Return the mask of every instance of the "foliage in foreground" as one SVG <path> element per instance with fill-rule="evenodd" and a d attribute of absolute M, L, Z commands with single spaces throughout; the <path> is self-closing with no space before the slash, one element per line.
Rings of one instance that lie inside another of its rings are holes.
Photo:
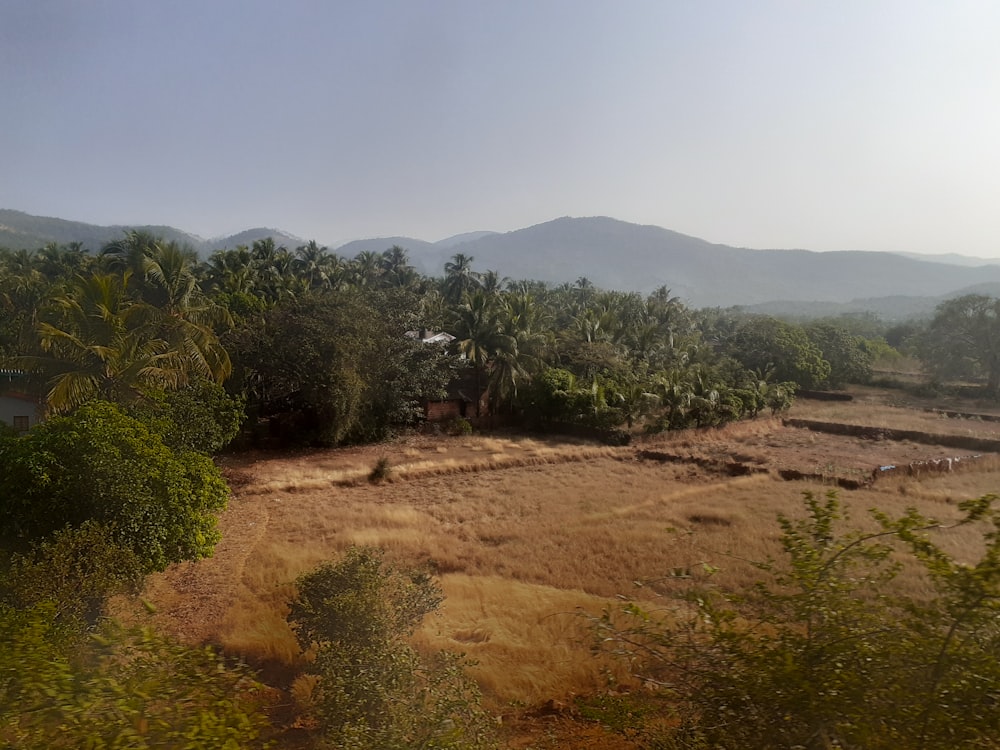
<path fill-rule="evenodd" d="M 881 529 L 872 533 L 838 531 L 843 508 L 832 491 L 824 499 L 805 493 L 805 520 L 779 519 L 787 564 L 763 563 L 758 566 L 771 577 L 743 597 L 702 586 L 691 588 L 683 613 L 666 622 L 630 603 L 619 615 L 608 612 L 596 620 L 603 644 L 634 660 L 642 675 L 677 707 L 676 726 L 668 731 L 646 729 L 651 746 L 679 748 L 817 748 L 916 749 L 997 748 L 1000 735 L 1000 512 L 992 495 L 963 503 L 960 524 L 981 527 L 983 544 L 974 563 L 961 561 L 947 553 L 936 539 L 945 527 L 911 510 L 898 519 L 873 511 Z M 891 587 L 903 552 L 919 562 L 934 593 L 926 598 L 903 598 Z"/>
<path fill-rule="evenodd" d="M 52 417 L 22 437 L 0 438 L 0 533 L 38 542 L 66 527 L 77 528 L 89 521 L 102 525 L 113 543 L 135 555 L 143 573 L 164 569 L 169 563 L 209 556 L 218 538 L 215 513 L 224 508 L 228 499 L 228 487 L 210 458 L 192 451 L 172 451 L 156 434 L 109 402 L 90 402 L 66 417 Z"/>
<path fill-rule="evenodd" d="M 14 750 L 74 748 L 214 748 L 225 750 L 263 747 L 259 737 L 267 721 L 260 708 L 260 687 L 245 669 L 224 662 L 213 650 L 176 645 L 146 629 L 125 630 L 108 625 L 81 646 L 60 631 L 49 605 L 16 610 L 0 606 L 0 723 L 0 746 Z"/>
<path fill-rule="evenodd" d="M 492 747 L 492 734 L 488 715 L 480 708 L 478 688 L 464 673 L 463 658 L 442 651 L 426 663 L 405 641 L 426 615 L 436 610 L 442 600 L 440 589 L 427 572 L 419 569 L 398 569 L 385 562 L 380 551 L 370 548 L 352 548 L 340 562 L 326 564 L 298 579 L 298 597 L 291 603 L 289 617 L 302 648 L 315 654 L 310 671 L 317 676 L 316 709 L 329 747 L 359 750 L 378 747 L 387 750 L 454 748 L 471 750 Z"/>

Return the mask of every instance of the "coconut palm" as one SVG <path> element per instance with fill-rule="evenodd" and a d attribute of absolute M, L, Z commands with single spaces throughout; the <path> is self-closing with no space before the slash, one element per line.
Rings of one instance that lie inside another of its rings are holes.
<path fill-rule="evenodd" d="M 483 376 L 487 373 L 496 352 L 501 347 L 505 345 L 501 338 L 495 298 L 491 297 L 480 290 L 466 296 L 464 302 L 454 309 L 452 323 L 453 333 L 456 337 L 456 345 L 458 350 L 474 368 L 477 400 L 476 416 L 480 416 L 480 398 Z"/>
<path fill-rule="evenodd" d="M 209 300 L 198 285 L 195 270 L 196 257 L 193 252 L 179 247 L 173 242 L 158 247 L 146 262 L 147 290 L 144 301 L 154 309 L 155 336 L 166 340 L 171 348 L 184 353 L 187 368 L 195 375 L 221 383 L 230 375 L 232 367 L 228 354 L 219 341 L 216 331 L 231 327 L 232 319 L 225 308 Z"/>
<path fill-rule="evenodd" d="M 380 280 L 382 285 L 392 287 L 410 287 L 416 282 L 419 276 L 415 268 L 410 264 L 407 250 L 397 245 L 395 245 L 381 253 L 381 275 Z"/>
<path fill-rule="evenodd" d="M 33 355 L 23 355 L 13 359 L 14 366 L 29 373 L 44 384 L 48 409 L 53 412 L 68 411 L 93 398 L 127 402 L 136 397 L 145 386 L 177 387 L 182 379 L 182 367 L 176 352 L 171 352 L 166 342 L 149 335 L 153 309 L 144 303 L 133 300 L 126 290 L 130 275 L 126 274 L 100 274 L 77 278 L 68 293 L 56 296 L 37 327 L 39 351 Z"/>
<path fill-rule="evenodd" d="M 311 289 L 322 288 L 329 288 L 331 284 L 329 270 L 331 257 L 326 246 L 319 246 L 317 242 L 313 240 L 302 246 L 297 247 L 294 252 L 294 258 L 292 262 L 292 268 L 297 275 L 303 278 L 307 287 Z"/>
<path fill-rule="evenodd" d="M 445 275 L 442 290 L 447 301 L 451 304 L 456 305 L 460 303 L 464 297 L 482 286 L 480 276 L 472 268 L 473 257 L 458 252 L 444 265 Z"/>
<path fill-rule="evenodd" d="M 222 381 L 232 369 L 229 359 L 212 326 L 229 315 L 221 308 L 206 301 L 194 281 L 193 275 L 175 253 L 166 252 L 151 264 L 150 288 L 160 292 L 165 302 L 160 308 L 129 293 L 130 272 L 78 276 L 65 293 L 55 295 L 41 315 L 34 352 L 11 358 L 12 365 L 30 374 L 43 388 L 49 412 L 67 412 L 93 398 L 122 402 L 131 401 L 150 389 L 178 389 L 197 377 Z"/>
<path fill-rule="evenodd" d="M 110 242 L 101 249 L 100 256 L 102 266 L 107 270 L 122 273 L 128 272 L 130 282 L 134 284 L 140 284 L 145 280 L 146 262 L 156 249 L 159 243 L 156 237 L 145 231 L 129 230 L 122 239 Z"/>
<path fill-rule="evenodd" d="M 253 293 L 259 281 L 251 252 L 247 246 L 243 245 L 233 249 L 225 249 L 216 251 L 209 257 L 205 273 L 206 277 L 207 290 L 213 293 L 224 294 Z"/>

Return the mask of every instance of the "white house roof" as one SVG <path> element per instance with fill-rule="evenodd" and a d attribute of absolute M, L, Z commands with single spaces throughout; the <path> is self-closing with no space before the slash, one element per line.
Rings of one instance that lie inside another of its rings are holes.
<path fill-rule="evenodd" d="M 408 331 L 404 334 L 408 337 L 416 339 L 428 344 L 448 344 L 455 340 L 455 336 L 446 332 L 435 332 L 425 329 Z"/>

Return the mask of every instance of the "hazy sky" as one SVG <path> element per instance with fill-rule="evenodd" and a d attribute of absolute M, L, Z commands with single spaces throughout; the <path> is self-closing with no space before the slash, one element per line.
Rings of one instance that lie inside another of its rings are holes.
<path fill-rule="evenodd" d="M 748 247 L 911 251 L 1000 257 L 1000 3 L 932 0 L 806 2 L 681 0 L 303 1 L 287 0 L 0 0 L 0 207 L 101 224 L 169 224 L 210 238 L 264 225 L 330 244 L 362 237 L 404 235 L 433 240 L 472 230 L 508 231 L 562 216 L 608 216 L 666 227 L 715 242 Z"/>

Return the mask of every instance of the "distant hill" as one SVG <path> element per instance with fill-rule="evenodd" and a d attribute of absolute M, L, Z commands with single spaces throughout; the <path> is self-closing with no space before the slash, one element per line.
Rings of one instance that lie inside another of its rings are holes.
<path fill-rule="evenodd" d="M 433 243 L 412 238 L 395 236 L 352 241 L 336 248 L 335 252 L 343 258 L 353 258 L 362 252 L 375 252 L 381 254 L 386 250 L 396 245 L 405 248 L 408 252 L 411 263 L 420 273 L 433 276 L 440 276 L 442 272 L 441 266 L 437 264 L 438 257 L 443 255 Z"/>
<path fill-rule="evenodd" d="M 457 245 L 478 240 L 490 236 L 500 234 L 496 232 L 486 231 L 480 231 L 478 232 L 469 232 L 456 235 L 440 240 L 433 244 L 440 248 L 450 248 Z"/>
<path fill-rule="evenodd" d="M 928 259 L 900 254 L 856 251 L 819 253 L 806 250 L 757 250 L 716 244 L 656 226 L 633 224 L 606 217 L 575 218 L 565 217 L 511 232 L 471 232 L 432 242 L 400 236 L 357 240 L 335 248 L 339 255 L 350 258 L 365 250 L 380 253 L 396 244 L 408 250 L 413 265 L 424 274 L 442 276 L 444 263 L 457 252 L 473 257 L 475 270 L 495 270 L 502 276 L 567 284 L 585 276 L 597 287 L 647 293 L 663 285 L 694 307 L 739 307 L 782 314 L 803 315 L 871 311 L 889 319 L 929 314 L 942 299 L 962 293 L 996 294 L 1000 289 L 1000 266 L 959 256 Z M 168 226 L 105 227 L 29 215 L 18 211 L 0 210 L 0 247 L 33 249 L 53 243 L 79 242 L 94 251 L 132 227 L 194 246 L 203 256 L 219 248 L 247 245 L 268 236 L 291 250 L 305 241 L 281 230 L 258 228 L 210 241 Z"/>
<path fill-rule="evenodd" d="M 37 249 L 51 243 L 64 244 L 80 242 L 84 249 L 95 252 L 109 242 L 119 239 L 130 229 L 145 231 L 169 241 L 175 241 L 201 249 L 203 240 L 199 237 L 168 226 L 147 225 L 137 226 L 101 226 L 55 218 L 33 216 L 19 211 L 0 209 L 0 247 L 11 249 Z"/>
<path fill-rule="evenodd" d="M 14 210 L 0 209 L 0 247 L 16 250 L 20 249 L 35 250 L 51 243 L 64 244 L 79 242 L 87 251 L 96 252 L 110 242 L 121 238 L 130 230 L 143 231 L 165 240 L 191 246 L 203 257 L 218 249 L 234 248 L 238 245 L 251 245 L 255 240 L 272 237 L 276 244 L 292 248 L 305 244 L 304 240 L 277 229 L 257 228 L 244 231 L 234 235 L 206 240 L 198 236 L 169 226 L 157 225 L 120 225 L 104 226 L 47 217 L 40 217 Z"/>
<path fill-rule="evenodd" d="M 954 265 L 967 266 L 980 266 L 994 264 L 996 261 L 960 255 L 955 253 L 939 254 L 932 255 L 902 252 L 898 254 L 904 257 L 920 260 Z"/>
<path fill-rule="evenodd" d="M 283 246 L 290 250 L 303 245 L 308 241 L 277 229 L 263 228 L 254 228 L 231 235 L 201 242 L 200 251 L 210 253 L 220 249 L 232 249 L 240 245 L 251 246 L 256 241 L 269 238 L 273 239 L 277 246 Z"/>
<path fill-rule="evenodd" d="M 558 283 L 586 277 L 599 287 L 649 292 L 662 285 L 696 307 L 758 304 L 775 300 L 837 302 L 893 296 L 914 297 L 938 297 L 978 283 L 1000 282 L 1000 265 L 968 267 L 919 260 L 890 253 L 852 251 L 819 253 L 805 250 L 757 250 L 719 245 L 658 227 L 632 224 L 605 217 L 563 218 L 508 233 L 490 235 L 449 247 L 449 253 L 461 252 L 474 258 L 475 269 L 494 269 L 511 278 L 534 278 Z"/>

